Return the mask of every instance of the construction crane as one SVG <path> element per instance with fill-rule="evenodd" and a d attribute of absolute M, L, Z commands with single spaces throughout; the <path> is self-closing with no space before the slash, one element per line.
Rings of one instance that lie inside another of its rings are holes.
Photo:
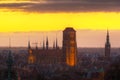
<path fill-rule="evenodd" d="M 36 41 L 35 43 L 31 43 L 33 44 L 37 47 L 35 48 L 38 49 L 38 43 Z"/>

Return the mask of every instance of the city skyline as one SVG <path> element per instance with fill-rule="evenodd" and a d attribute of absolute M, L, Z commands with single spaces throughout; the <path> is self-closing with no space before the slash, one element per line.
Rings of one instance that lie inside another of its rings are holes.
<path fill-rule="evenodd" d="M 0 79 L 3 80 L 119 80 L 120 78 L 120 68 L 119 70 L 120 64 L 120 36 L 119 38 L 120 32 L 120 0 L 0 0 Z"/>

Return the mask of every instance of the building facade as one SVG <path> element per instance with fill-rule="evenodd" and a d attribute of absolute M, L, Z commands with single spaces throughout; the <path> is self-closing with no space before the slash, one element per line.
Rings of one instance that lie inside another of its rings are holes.
<path fill-rule="evenodd" d="M 66 64 L 70 66 L 75 66 L 77 62 L 76 63 L 77 59 L 76 61 L 77 49 L 76 36 L 76 32 L 73 28 L 70 27 L 66 28 L 63 32 L 63 43 L 62 48 L 59 48 L 58 45 L 57 40 L 56 38 L 56 42 L 53 43 L 53 48 L 50 48 L 49 45 L 49 41 L 47 36 L 46 41 L 46 46 L 43 40 L 43 48 L 37 48 L 37 47 L 33 49 L 32 47 L 31 49 L 30 42 L 28 44 L 28 54 L 29 52 L 28 57 L 28 63 L 31 64 Z"/>

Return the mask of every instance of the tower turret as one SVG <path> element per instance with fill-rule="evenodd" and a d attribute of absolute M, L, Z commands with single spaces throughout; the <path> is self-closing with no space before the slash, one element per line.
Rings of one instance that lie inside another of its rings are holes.
<path fill-rule="evenodd" d="M 58 49 L 58 42 L 56 37 L 56 49 Z"/>
<path fill-rule="evenodd" d="M 48 40 L 48 36 L 46 39 L 46 49 L 48 50 L 49 45 Z"/>
<path fill-rule="evenodd" d="M 30 41 L 28 41 L 28 49 L 31 49 Z"/>
<path fill-rule="evenodd" d="M 111 47 L 109 39 L 109 31 L 107 29 L 107 33 L 105 46 L 105 57 L 110 57 L 110 53 Z"/>

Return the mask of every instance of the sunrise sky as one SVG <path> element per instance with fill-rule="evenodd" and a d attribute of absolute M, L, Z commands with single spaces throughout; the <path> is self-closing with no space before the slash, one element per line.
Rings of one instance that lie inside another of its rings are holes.
<path fill-rule="evenodd" d="M 38 34 L 43 36 L 43 31 L 45 35 L 45 36 L 49 36 L 52 38 L 51 34 L 52 35 L 51 31 L 58 31 L 54 36 L 55 38 L 59 31 L 60 31 L 64 29 L 65 27 L 70 26 L 74 27 L 76 30 L 80 30 L 81 32 L 80 34 L 84 33 L 84 34 L 80 36 L 86 35 L 86 38 L 77 36 L 78 46 L 83 47 L 94 47 L 98 46 L 101 47 L 104 45 L 105 41 L 106 32 L 105 30 L 109 29 L 111 32 L 111 40 L 113 44 L 114 47 L 119 47 L 118 41 L 120 41 L 119 37 L 117 37 L 120 32 L 119 33 L 120 27 L 120 1 L 118 0 L 0 0 L 0 32 L 1 38 L 0 42 L 1 46 L 6 46 L 8 41 L 7 39 L 9 35 L 9 37 L 13 38 L 14 41 L 13 42 L 13 46 L 25 46 L 28 40 L 28 36 L 34 43 L 35 41 L 35 39 L 38 38 L 36 41 L 41 39 L 37 37 L 39 36 L 38 35 L 37 32 L 41 32 Z M 98 40 L 95 41 L 96 37 L 92 38 L 91 38 L 93 35 L 99 37 L 100 37 L 100 41 Z M 36 34 L 37 36 L 36 38 L 34 36 L 34 41 L 32 35 L 36 36 L 33 34 Z M 101 35 L 97 35 L 99 32 L 100 29 Z M 20 40 L 18 39 L 19 38 L 21 38 L 22 41 L 19 43 Z M 17 35 L 16 32 L 18 33 L 18 32 L 22 34 Z M 89 30 L 92 31 L 90 35 L 89 33 Z M 88 41 L 86 41 L 87 37 L 89 38 Z M 62 36 L 62 34 L 59 34 L 59 36 Z M 15 37 L 19 37 L 16 39 L 14 39 Z M 115 34 L 117 34 L 116 38 L 115 35 Z M 79 41 L 82 40 L 83 40 L 83 42 Z M 47 32 L 47 33 L 44 32 L 48 31 Z M 78 32 L 77 35 L 79 35 Z M 103 35 L 102 36 L 102 37 L 99 36 Z M 59 38 L 62 39 L 62 37 Z M 53 40 L 51 40 L 52 43 Z M 33 32 L 35 33 L 30 33 Z M 83 29 L 83 33 L 82 31 Z"/>

